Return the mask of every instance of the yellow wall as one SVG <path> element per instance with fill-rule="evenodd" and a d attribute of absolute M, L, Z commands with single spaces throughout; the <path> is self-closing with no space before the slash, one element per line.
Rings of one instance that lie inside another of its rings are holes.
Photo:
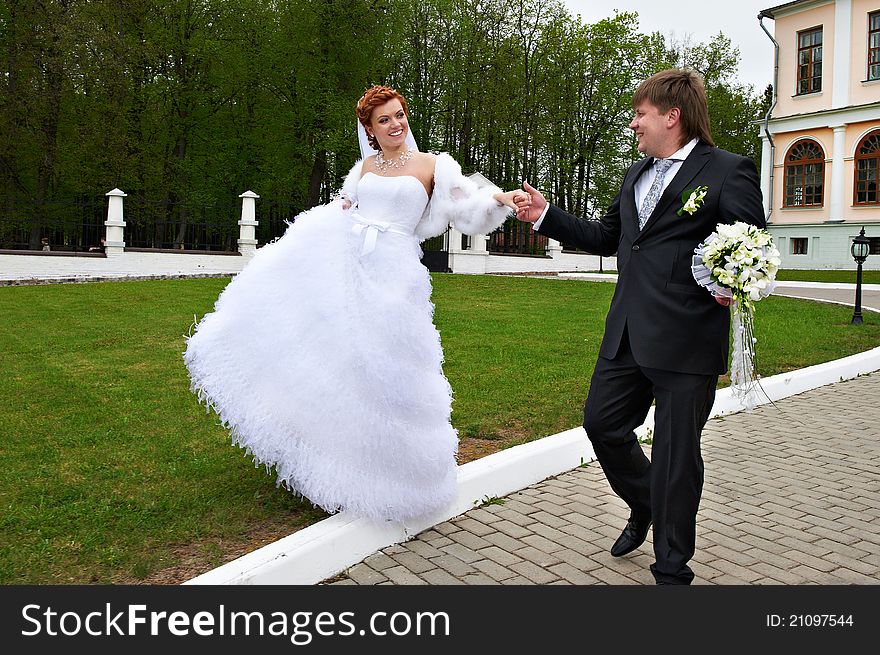
<path fill-rule="evenodd" d="M 853 206 L 854 182 L 854 172 L 855 168 L 854 155 L 859 143 L 865 134 L 875 129 L 880 129 L 880 121 L 870 121 L 872 122 L 854 123 L 847 126 L 845 159 L 844 204 L 844 218 L 848 221 L 857 222 L 867 220 L 880 220 L 880 207 Z"/>
<path fill-rule="evenodd" d="M 848 125 L 846 135 L 846 143 L 845 158 L 850 159 L 854 157 L 856 148 L 863 137 L 869 132 L 875 129 L 880 129 L 880 122 L 876 121 L 856 123 Z"/>
<path fill-rule="evenodd" d="M 868 28 L 868 14 L 875 11 L 880 11 L 880 0 L 853 0 L 852 4 L 851 51 L 851 65 L 850 105 L 856 105 L 877 102 L 880 98 L 880 80 L 876 81 L 866 82 L 867 74 Z"/>
<path fill-rule="evenodd" d="M 777 117 L 814 112 L 831 108 L 832 94 L 832 86 L 835 6 L 833 2 L 822 6 L 778 18 L 775 22 L 774 37 L 779 45 L 779 62 L 778 103 L 773 113 L 773 117 Z M 822 92 L 794 98 L 797 88 L 797 54 L 798 50 L 797 33 L 821 25 L 823 30 Z"/>
<path fill-rule="evenodd" d="M 776 146 L 774 158 L 773 205 L 771 220 L 774 224 L 820 223 L 830 219 L 833 143 L 833 132 L 829 127 L 802 132 L 779 133 L 774 136 Z M 800 139 L 806 137 L 817 141 L 823 148 L 825 156 L 824 202 L 821 208 L 783 208 L 784 195 L 784 159 L 791 145 Z M 853 206 L 854 176 L 854 153 L 858 144 L 865 134 L 875 129 L 880 129 L 880 121 L 848 124 L 845 136 L 843 199 L 843 217 L 847 222 L 880 221 L 880 206 L 864 207 Z"/>
<path fill-rule="evenodd" d="M 829 199 L 828 195 L 831 179 L 831 157 L 833 141 L 833 132 L 829 127 L 802 132 L 781 133 L 774 136 L 776 146 L 774 159 L 773 204 L 772 221 L 778 224 L 812 222 L 824 222 L 829 216 Z M 822 207 L 814 208 L 783 208 L 784 196 L 784 160 L 792 144 L 804 138 L 809 138 L 819 143 L 825 154 L 824 203 Z"/>

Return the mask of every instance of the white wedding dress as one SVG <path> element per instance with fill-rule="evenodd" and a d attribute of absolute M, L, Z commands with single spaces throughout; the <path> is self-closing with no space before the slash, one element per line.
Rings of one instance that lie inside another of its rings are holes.
<path fill-rule="evenodd" d="M 213 312 L 206 315 L 188 339 L 184 359 L 199 398 L 216 411 L 238 445 L 246 449 L 258 463 L 275 468 L 278 482 L 330 512 L 342 510 L 374 519 L 403 521 L 437 511 L 453 501 L 456 493 L 457 434 L 450 422 L 452 392 L 443 372 L 440 336 L 433 323 L 430 277 L 422 263 L 416 227 L 430 212 L 429 197 L 422 183 L 413 176 L 383 177 L 370 172 L 360 176 L 358 163 L 345 183 L 356 204 L 346 211 L 338 200 L 300 214 L 281 238 L 259 249 L 254 257 L 221 293 Z M 506 211 L 481 201 L 492 223 L 503 221 Z M 445 192 L 435 173 L 435 194 Z M 445 196 L 460 195 L 461 183 L 456 190 Z"/>

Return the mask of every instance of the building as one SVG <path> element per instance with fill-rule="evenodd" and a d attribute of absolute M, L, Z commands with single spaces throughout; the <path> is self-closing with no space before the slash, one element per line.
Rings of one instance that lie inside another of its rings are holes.
<path fill-rule="evenodd" d="M 781 252 L 783 268 L 806 269 L 855 269 L 849 246 L 862 227 L 871 242 L 866 268 L 880 269 L 880 113 L 880 0 L 797 0 L 766 9 L 758 15 L 759 23 L 775 45 L 774 104 L 761 126 L 763 142 L 761 180 L 768 225 Z M 772 19 L 772 35 L 764 19 Z"/>

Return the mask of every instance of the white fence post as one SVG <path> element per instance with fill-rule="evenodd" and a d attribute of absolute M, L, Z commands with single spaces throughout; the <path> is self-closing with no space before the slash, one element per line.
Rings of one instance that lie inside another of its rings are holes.
<path fill-rule="evenodd" d="M 124 235 L 124 228 L 127 224 L 124 222 L 123 207 L 123 198 L 128 195 L 117 188 L 116 188 L 105 194 L 109 199 L 107 217 L 105 224 L 106 231 L 105 234 L 104 251 L 109 256 L 122 254 L 125 248 Z"/>
<path fill-rule="evenodd" d="M 562 252 L 562 247 L 560 242 L 556 240 L 548 238 L 546 250 L 547 253 L 551 258 L 556 259 L 560 257 Z"/>
<path fill-rule="evenodd" d="M 261 197 L 252 191 L 248 190 L 239 196 L 242 200 L 241 219 L 238 223 L 240 227 L 240 236 L 238 240 L 238 248 L 241 255 L 249 257 L 253 256 L 256 251 L 257 242 L 255 234 L 255 229 L 259 224 L 256 219 L 255 208 L 255 200 Z"/>
<path fill-rule="evenodd" d="M 450 254 L 455 253 L 463 252 L 462 245 L 462 233 L 454 227 L 450 225 L 447 236 L 447 249 Z"/>

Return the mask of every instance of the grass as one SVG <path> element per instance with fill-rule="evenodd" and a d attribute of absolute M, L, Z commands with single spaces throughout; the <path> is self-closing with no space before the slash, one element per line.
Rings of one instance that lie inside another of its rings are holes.
<path fill-rule="evenodd" d="M 254 466 L 188 390 L 188 380 L 181 359 L 184 337 L 194 318 L 208 312 L 227 279 L 8 287 L 0 288 L 0 372 L 0 420 L 6 431 L 0 447 L 4 464 L 0 471 L 0 584 L 179 582 L 326 516 L 274 485 L 274 475 Z M 610 284 L 524 278 L 436 275 L 434 299 L 446 356 L 445 370 L 455 391 L 453 421 L 461 435 L 465 460 L 578 425 L 613 288 Z M 763 375 L 817 363 L 868 349 L 880 344 L 880 320 L 870 313 L 861 327 L 849 327 L 850 309 L 773 296 L 757 305 L 760 368 Z"/>
<path fill-rule="evenodd" d="M 123 582 L 144 579 L 184 558 L 196 558 L 204 568 L 220 562 L 228 545 L 275 521 L 290 529 L 324 515 L 281 490 L 226 442 L 214 419 L 194 404 L 181 363 L 184 335 L 195 315 L 207 312 L 225 281 L 129 283 L 0 288 L 0 315 L 5 323 L 0 339 L 0 416 L 4 430 L 0 476 L 0 583 Z"/>
<path fill-rule="evenodd" d="M 852 270 L 804 270 L 782 269 L 777 272 L 777 279 L 781 281 L 798 281 L 855 284 L 857 273 L 854 267 Z M 862 281 L 865 284 L 880 284 L 880 270 L 863 270 Z"/>

